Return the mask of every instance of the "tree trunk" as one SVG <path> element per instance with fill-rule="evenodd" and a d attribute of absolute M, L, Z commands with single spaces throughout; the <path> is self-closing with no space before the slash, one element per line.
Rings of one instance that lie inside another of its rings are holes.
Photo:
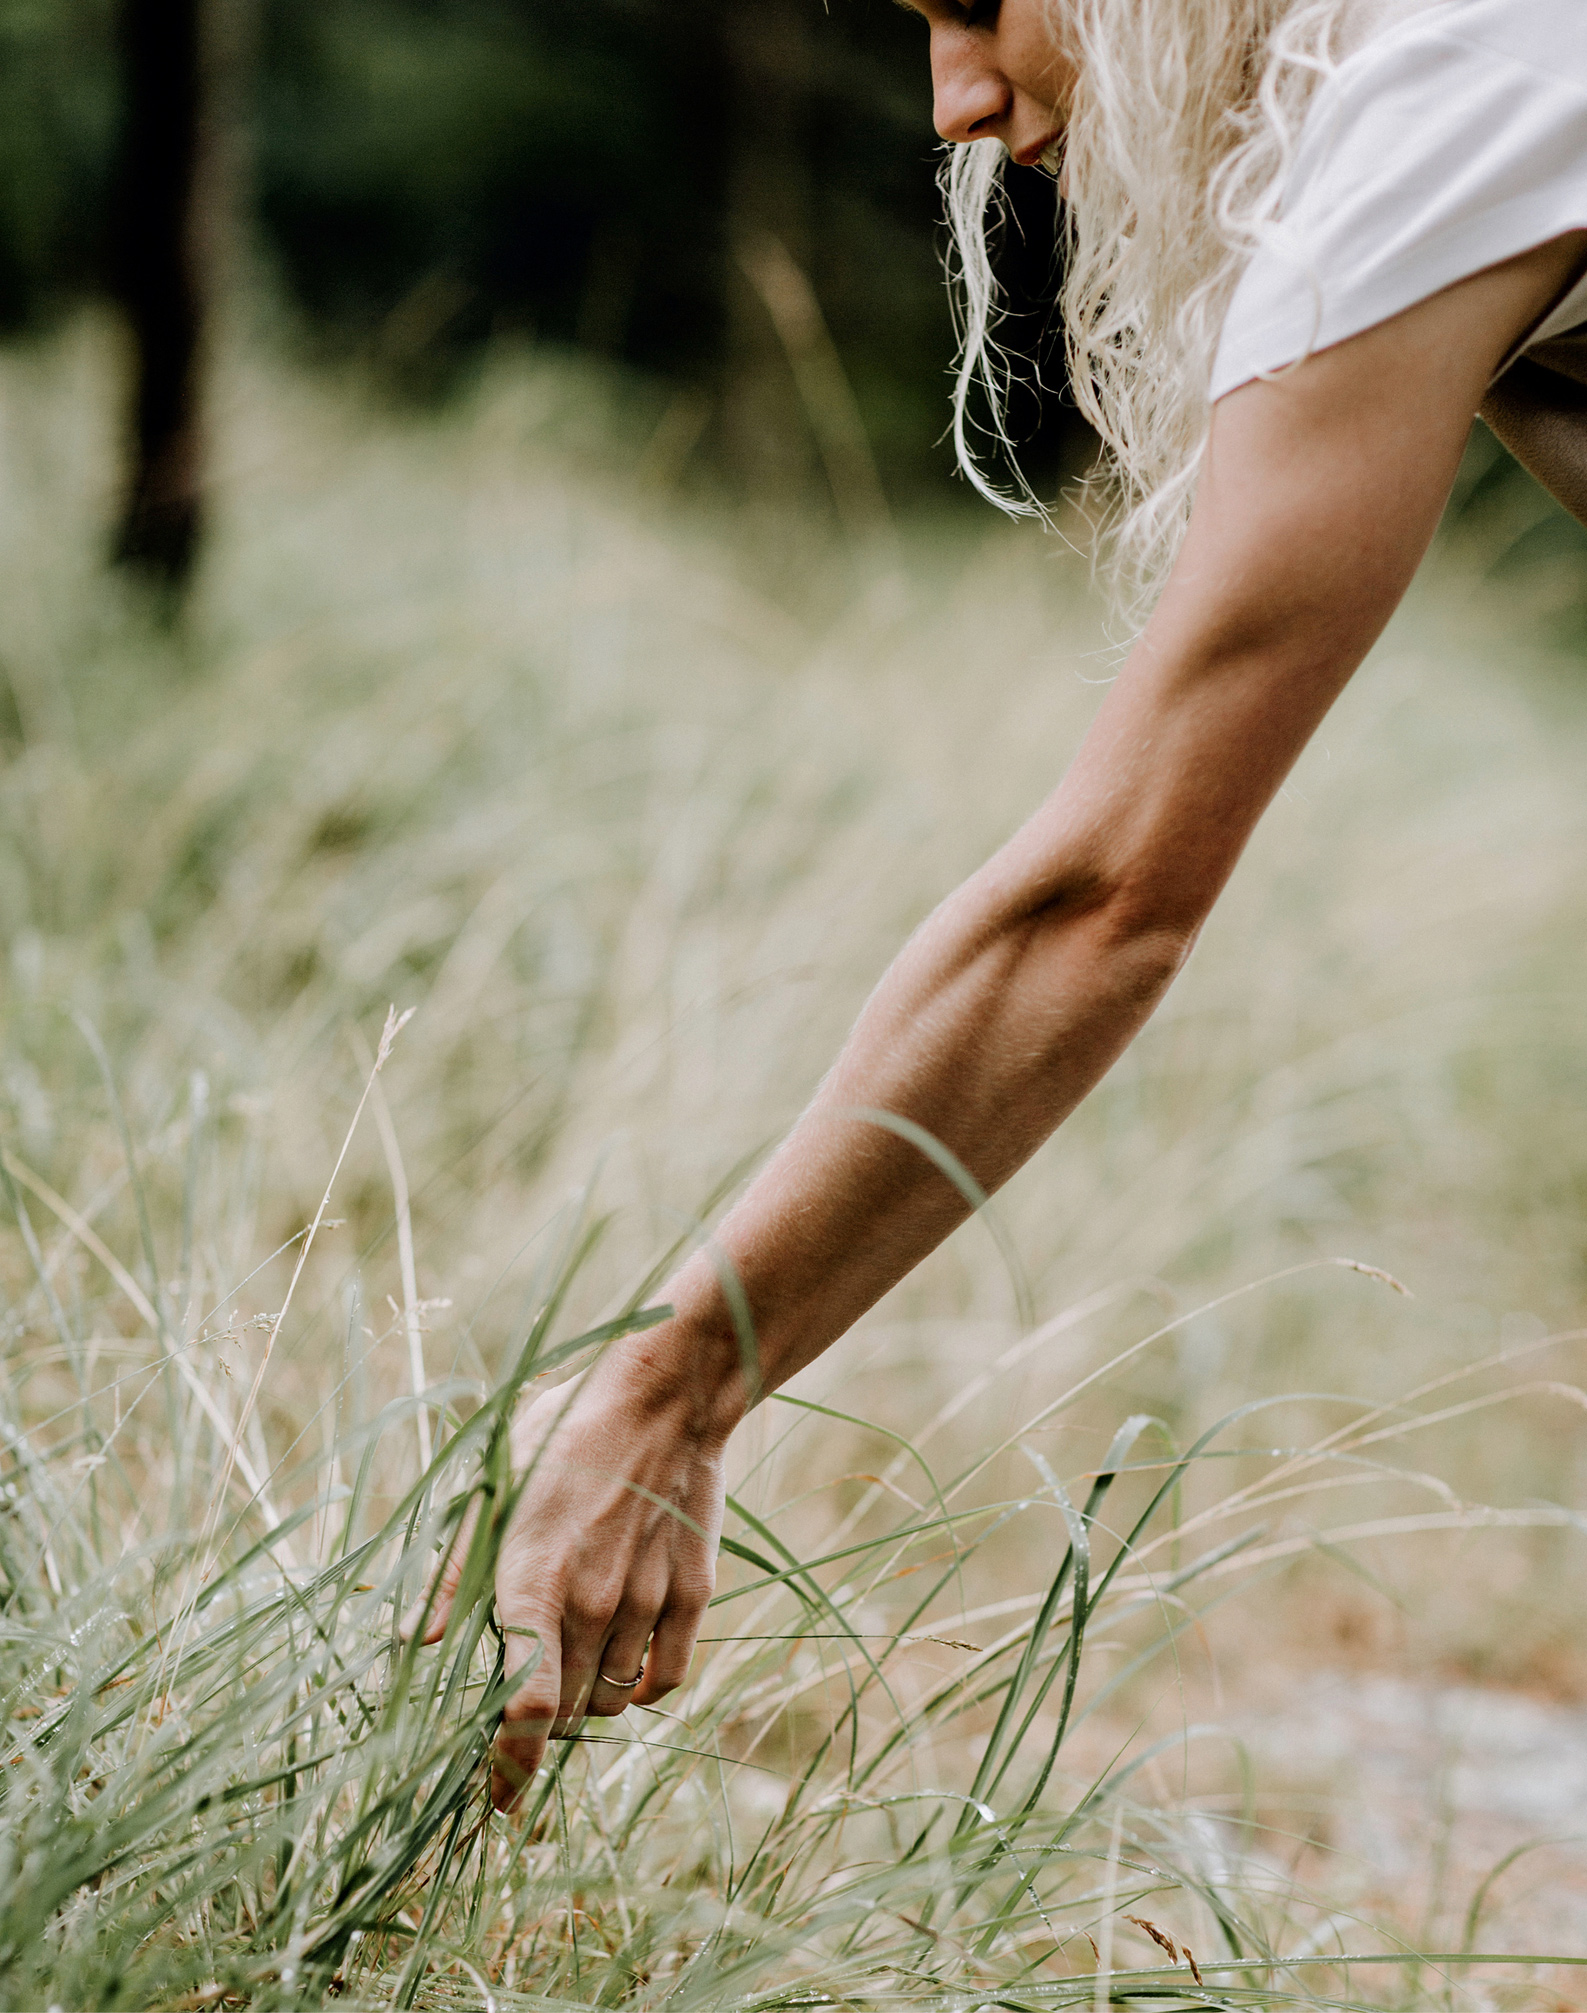
<path fill-rule="evenodd" d="M 128 478 L 115 556 L 175 597 L 187 585 L 197 559 L 204 521 L 204 366 L 219 209 L 215 187 L 216 144 L 207 0 L 120 0 L 120 47 L 124 96 L 114 215 L 116 279 L 132 342 L 132 382 L 127 434 Z"/>

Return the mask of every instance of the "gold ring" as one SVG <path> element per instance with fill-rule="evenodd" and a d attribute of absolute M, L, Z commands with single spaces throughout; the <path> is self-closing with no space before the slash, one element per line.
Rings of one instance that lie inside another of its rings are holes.
<path fill-rule="evenodd" d="M 640 1671 L 633 1680 L 618 1680 L 612 1678 L 602 1670 L 598 1672 L 598 1680 L 614 1689 L 630 1691 L 638 1687 L 645 1675 L 645 1670 L 642 1664 Z"/>

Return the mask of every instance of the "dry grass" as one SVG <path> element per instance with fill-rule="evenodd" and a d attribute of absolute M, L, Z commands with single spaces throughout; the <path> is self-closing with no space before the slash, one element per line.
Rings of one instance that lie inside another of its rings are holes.
<path fill-rule="evenodd" d="M 1159 1021 L 999 1205 L 1027 1277 L 1011 1280 L 983 1226 L 971 1225 L 796 1388 L 850 1421 L 771 1407 L 743 1437 L 736 1543 L 763 1561 L 864 1549 L 727 1602 L 678 1745 L 569 1756 L 534 1838 L 478 1830 L 476 1757 L 492 1711 L 485 1609 L 447 1653 L 456 1693 L 382 1643 L 421 1438 L 408 1393 L 419 1349 L 461 1480 L 554 1282 L 547 1348 L 620 1310 L 804 1099 L 900 938 L 1060 775 L 1114 662 L 1080 566 L 1050 546 L 965 514 L 905 529 L 901 577 L 876 581 L 809 527 L 791 526 L 775 566 L 708 506 L 635 490 L 623 395 L 533 360 L 502 360 L 462 413 L 399 421 L 334 390 L 239 365 L 224 414 L 225 520 L 190 636 L 163 640 L 97 574 L 107 480 L 103 346 L 89 331 L 0 367 L 10 746 L 0 785 L 7 1165 L 31 1233 L 6 1232 L 14 1729 L 25 1763 L 6 1836 L 73 1870 L 61 1841 L 129 1826 L 136 1870 L 39 1889 L 13 1918 L 10 2003 L 166 2003 L 219 1979 L 263 2005 L 320 1993 L 333 1966 L 377 2002 L 398 1987 L 439 2003 L 789 2003 L 1099 2003 L 1096 1968 L 1156 1961 L 1126 1912 L 1192 1941 L 1222 2004 L 1425 2003 L 1426 1973 L 1283 1969 L 1327 1949 L 1328 1855 L 1296 1873 L 1279 1804 L 1246 1813 L 1183 1724 L 1276 1666 L 1356 1659 L 1580 1688 L 1575 1522 L 1583 1406 L 1572 1393 L 1581 1278 L 1582 711 L 1569 664 L 1527 638 L 1517 599 L 1450 557 L 1436 565 L 1295 776 Z M 1121 1420 L 1152 1413 L 1090 1529 L 1098 1576 L 1161 1487 L 1163 1502 L 1116 1560 L 1051 1780 L 1024 1806 L 1058 1730 L 1074 1579 L 1030 1628 Z M 391 1002 L 411 1009 L 281 1323 L 282 1304 Z M 356 1909 L 337 1893 L 357 1784 L 395 1857 Z M 307 1520 L 195 1612 L 195 1572 L 297 1508 Z M 312 1681 L 301 1808 L 265 1784 Z M 997 1787 L 995 1714 L 1054 1675 Z M 913 1862 L 896 1799 L 931 1791 L 938 1829 Z M 258 1744 L 239 1760 L 217 1701 L 229 1669 Z M 942 1810 L 966 1791 L 997 1806 L 1001 1845 Z M 66 1724 L 65 1701 L 114 1699 L 121 1677 L 137 1710 Z M 437 1790 L 455 1834 L 423 1831 L 410 1790 Z M 1173 1453 L 1258 1398 L 1180 1473 Z M 237 1821 L 208 1833 L 202 1798 L 230 1797 Z M 1363 1570 L 1317 1564 L 1319 1530 Z M 1406 1279 L 1408 1300 L 1338 1257 Z"/>

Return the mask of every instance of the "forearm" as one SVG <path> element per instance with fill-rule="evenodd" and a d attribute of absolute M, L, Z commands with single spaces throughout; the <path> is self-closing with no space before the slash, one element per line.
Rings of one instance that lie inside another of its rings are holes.
<path fill-rule="evenodd" d="M 1186 544 L 1152 619 L 1052 802 L 924 927 L 885 978 L 810 1111 L 701 1253 L 670 1286 L 677 1319 L 631 1345 L 641 1388 L 721 1433 L 754 1397 L 812 1360 L 961 1221 L 966 1201 L 920 1149 L 853 1114 L 871 1108 L 912 1121 L 949 1149 L 985 1191 L 1003 1183 L 1106 1071 L 1160 998 L 1268 801 L 1402 595 L 1439 519 L 1481 389 L 1516 335 L 1557 292 L 1570 246 L 1478 276 L 1403 317 L 1318 355 L 1290 379 L 1246 386 L 1219 404 Z M 753 1376 L 746 1377 L 723 1271 L 741 1287 L 754 1341 Z"/>
<path fill-rule="evenodd" d="M 677 1318 L 626 1347 L 648 1401 L 697 1413 L 708 1436 L 721 1436 L 756 1398 L 813 1360 L 966 1218 L 962 1192 L 918 1146 L 859 1114 L 883 1111 L 925 1130 L 990 1194 L 1007 1180 L 1090 1091 L 1143 1025 L 1177 971 L 1264 806 L 1365 644 L 1354 631 L 1339 637 L 1329 611 L 1308 609 L 1281 629 L 1266 621 L 1212 635 L 1169 595 L 1113 688 L 1062 786 L 1028 824 L 924 925 L 886 974 L 809 1111 L 709 1241 L 666 1289 Z M 1240 750 L 1236 761 L 1209 758 L 1226 745 Z"/>
<path fill-rule="evenodd" d="M 1101 1078 L 1145 1022 L 1180 966 L 1258 817 L 1365 644 L 1353 627 L 1341 637 L 1330 611 L 1309 609 L 1278 633 L 1265 621 L 1209 638 L 1168 597 L 1105 704 L 1064 784 L 1020 833 L 926 922 L 882 980 L 812 1106 L 711 1239 L 665 1290 L 676 1318 L 623 1348 L 644 1402 L 693 1417 L 706 1437 L 722 1438 L 755 1400 L 817 1357 L 970 1213 L 964 1194 L 920 1147 L 862 1114 L 879 1111 L 910 1122 L 945 1147 L 985 1193 L 1003 1185 Z M 1238 761 L 1208 759 L 1211 748 L 1238 747 Z"/>
<path fill-rule="evenodd" d="M 721 1438 L 758 1396 L 811 1362 L 965 1219 L 970 1207 L 960 1189 L 917 1145 L 862 1114 L 879 1111 L 913 1123 L 949 1151 L 983 1192 L 1000 1188 L 1094 1086 L 1142 1026 L 1180 966 L 1257 818 L 1359 650 L 1326 637 L 1327 624 L 1310 616 L 1275 637 L 1266 627 L 1208 643 L 1168 598 L 1107 699 L 1063 785 L 1019 833 L 928 920 L 886 974 L 808 1112 L 700 1253 L 668 1285 L 675 1319 L 624 1347 L 644 1402 L 695 1417 L 706 1437 Z M 1237 765 L 1206 760 L 1208 738 L 1240 747 Z M 1280 678 L 1287 698 L 1281 715 L 1271 700 Z"/>
<path fill-rule="evenodd" d="M 1194 931 L 1182 921 L 1152 920 L 1136 904 L 1077 867 L 1032 877 L 1026 864 L 1001 855 L 946 902 L 905 948 L 863 1012 L 838 1062 L 796 1128 L 715 1234 L 666 1290 L 678 1318 L 631 1346 L 664 1378 L 684 1376 L 721 1431 L 729 1428 L 761 1389 L 775 1387 L 822 1352 L 965 1218 L 970 1206 L 958 1187 L 917 1146 L 860 1114 L 881 1110 L 917 1125 L 948 1149 L 981 1189 L 991 1193 L 1010 1177 L 1096 1083 L 1147 1018 L 1182 961 Z M 740 1326 L 746 1310 L 753 1330 L 753 1362 L 747 1373 Z M 737 1324 L 724 1274 L 743 1292 Z"/>

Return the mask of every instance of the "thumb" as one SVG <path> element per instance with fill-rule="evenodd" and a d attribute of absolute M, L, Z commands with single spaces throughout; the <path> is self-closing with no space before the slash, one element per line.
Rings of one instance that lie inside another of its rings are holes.
<path fill-rule="evenodd" d="M 426 1647 L 438 1642 L 444 1634 L 453 1610 L 457 1590 L 478 1516 L 477 1498 L 464 1516 L 456 1536 L 439 1566 L 432 1571 L 424 1593 L 408 1610 L 399 1627 L 399 1637 L 405 1644 L 417 1636 Z"/>
<path fill-rule="evenodd" d="M 455 1582 L 449 1585 L 444 1574 L 438 1583 L 433 1581 L 425 1595 L 410 1608 L 399 1626 L 399 1637 L 404 1644 L 412 1641 L 416 1634 L 423 1645 L 431 1646 L 442 1638 L 452 1613 L 455 1595 Z"/>

